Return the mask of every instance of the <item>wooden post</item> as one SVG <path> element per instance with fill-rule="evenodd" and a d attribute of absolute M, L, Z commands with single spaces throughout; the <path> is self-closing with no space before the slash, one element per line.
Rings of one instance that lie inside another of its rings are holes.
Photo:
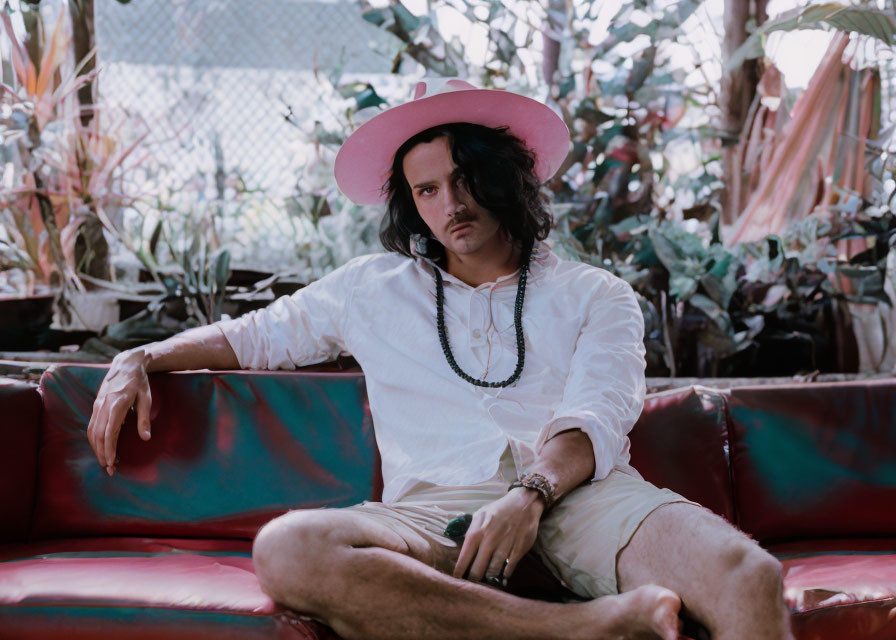
<path fill-rule="evenodd" d="M 80 266 L 80 270 L 92 277 L 106 280 L 110 279 L 109 249 L 99 217 L 96 215 L 94 202 L 84 201 L 94 215 L 89 215 L 81 226 L 75 249 L 75 264 Z M 77 64 L 89 57 L 81 72 L 81 76 L 90 73 L 95 69 L 96 61 L 95 55 L 94 0 L 69 0 L 68 4 L 72 25 L 75 62 Z M 81 126 L 85 128 L 90 127 L 95 116 L 94 105 L 96 94 L 95 78 L 78 89 L 77 96 Z M 77 160 L 81 177 L 89 175 L 94 168 L 90 166 L 90 160 L 78 153 Z"/>
<path fill-rule="evenodd" d="M 762 60 L 752 59 L 744 62 L 739 68 L 729 71 L 723 70 L 719 99 L 722 118 L 721 127 L 724 133 L 722 161 L 723 165 L 722 224 L 731 225 L 743 209 L 744 190 L 741 184 L 741 164 L 737 156 L 737 141 L 742 131 L 762 73 Z M 726 65 L 731 56 L 745 41 L 748 35 L 747 25 L 751 18 L 757 27 L 767 20 L 767 0 L 725 0 L 724 19 L 724 36 L 722 45 L 723 65 Z"/>
<path fill-rule="evenodd" d="M 554 34 L 563 30 L 564 24 L 557 19 L 557 15 L 567 15 L 566 0 L 548 0 L 547 7 L 547 27 L 542 31 L 543 45 L 542 74 L 546 84 L 549 88 L 549 95 L 555 97 L 556 78 L 561 50 L 561 43 Z"/>

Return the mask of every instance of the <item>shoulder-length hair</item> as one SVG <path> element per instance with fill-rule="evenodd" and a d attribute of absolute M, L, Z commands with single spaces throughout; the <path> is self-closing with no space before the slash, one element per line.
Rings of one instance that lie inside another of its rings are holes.
<path fill-rule="evenodd" d="M 444 247 L 432 237 L 429 229 L 418 213 L 411 190 L 403 171 L 403 161 L 407 153 L 418 144 L 430 142 L 439 137 L 447 138 L 454 162 L 464 179 L 474 200 L 493 215 L 515 243 L 524 248 L 531 248 L 536 241 L 546 239 L 553 222 L 535 172 L 535 156 L 519 138 L 507 132 L 507 127 L 492 128 L 470 123 L 450 123 L 425 130 L 408 139 L 395 153 L 390 177 L 383 188 L 388 197 L 387 211 L 383 219 L 379 235 L 386 250 L 409 256 L 411 235 L 419 234 L 427 238 L 425 257 L 440 260 L 444 255 Z"/>

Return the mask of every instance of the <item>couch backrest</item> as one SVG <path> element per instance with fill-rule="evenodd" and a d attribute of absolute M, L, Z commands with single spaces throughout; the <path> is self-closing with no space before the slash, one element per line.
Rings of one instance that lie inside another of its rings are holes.
<path fill-rule="evenodd" d="M 179 373 L 153 375 L 153 438 L 145 443 L 137 436 L 133 415 L 129 415 L 119 442 L 120 472 L 110 479 L 97 463 L 85 435 L 95 394 L 106 371 L 104 367 L 58 366 L 42 378 L 43 414 L 35 390 L 21 384 L 0 384 L 0 410 L 4 418 L 0 434 L 0 458 L 22 491 L 0 490 L 0 540 L 22 539 L 34 503 L 32 538 L 105 535 L 252 537 L 262 523 L 290 508 L 349 505 L 378 496 L 381 489 L 375 443 L 361 373 L 262 372 Z M 648 396 L 642 416 L 632 432 L 632 464 L 652 483 L 672 489 L 718 513 L 763 542 L 826 537 L 896 535 L 896 514 L 886 506 L 896 503 L 896 379 L 872 382 L 746 387 L 724 392 L 697 387 Z M 36 469 L 36 499 L 30 494 Z M 34 426 L 42 414 L 39 435 Z"/>
<path fill-rule="evenodd" d="M 728 462 L 728 437 L 724 393 L 704 387 L 691 387 L 648 396 L 641 416 L 631 432 L 631 463 L 647 480 L 658 486 L 668 488 L 703 505 L 731 522 L 735 522 L 735 509 Z"/>
<path fill-rule="evenodd" d="M 876 381 L 736 388 L 728 396 L 729 425 L 733 482 L 740 527 L 762 542 L 806 538 L 896 535 L 896 457 L 896 379 Z"/>
<path fill-rule="evenodd" d="M 41 381 L 44 409 L 39 445 L 37 493 L 32 538 L 91 535 L 252 537 L 263 523 L 290 508 L 350 505 L 370 498 L 377 490 L 377 468 L 372 426 L 367 407 L 363 378 L 361 374 L 251 372 L 179 373 L 151 375 L 153 401 L 151 441 L 143 442 L 136 433 L 135 416 L 130 412 L 118 441 L 119 472 L 110 478 L 99 466 L 87 440 L 86 431 L 96 393 L 107 368 L 103 367 L 59 366 L 47 372 Z"/>
<path fill-rule="evenodd" d="M 36 473 L 37 443 L 41 411 L 41 398 L 35 386 L 8 378 L 0 378 L 0 542 L 23 540 L 27 534 L 32 514 Z"/>

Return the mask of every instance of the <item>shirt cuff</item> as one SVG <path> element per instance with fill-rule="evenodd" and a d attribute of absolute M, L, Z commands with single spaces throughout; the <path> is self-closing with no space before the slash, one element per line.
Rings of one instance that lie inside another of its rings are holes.
<path fill-rule="evenodd" d="M 592 481 L 597 481 L 605 479 L 615 466 L 616 460 L 624 445 L 624 437 L 612 430 L 601 425 L 593 414 L 584 413 L 578 416 L 567 416 L 556 418 L 546 425 L 541 431 L 534 447 L 535 454 L 539 456 L 547 441 L 561 432 L 574 429 L 579 429 L 589 437 L 592 445 L 595 464 L 595 471 Z"/>
<path fill-rule="evenodd" d="M 269 361 L 268 334 L 257 321 L 258 311 L 253 311 L 235 319 L 225 320 L 215 323 L 233 350 L 241 369 L 262 370 L 275 368 L 294 369 L 295 365 L 288 361 L 278 362 L 272 367 Z"/>

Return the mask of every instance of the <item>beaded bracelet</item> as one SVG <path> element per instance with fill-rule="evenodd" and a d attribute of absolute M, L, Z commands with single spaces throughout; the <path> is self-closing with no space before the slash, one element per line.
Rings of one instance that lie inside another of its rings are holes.
<path fill-rule="evenodd" d="M 536 473 L 527 473 L 509 485 L 508 491 L 518 487 L 536 490 L 544 500 L 546 511 L 550 509 L 554 502 L 554 488 L 552 484 L 544 475 Z"/>

